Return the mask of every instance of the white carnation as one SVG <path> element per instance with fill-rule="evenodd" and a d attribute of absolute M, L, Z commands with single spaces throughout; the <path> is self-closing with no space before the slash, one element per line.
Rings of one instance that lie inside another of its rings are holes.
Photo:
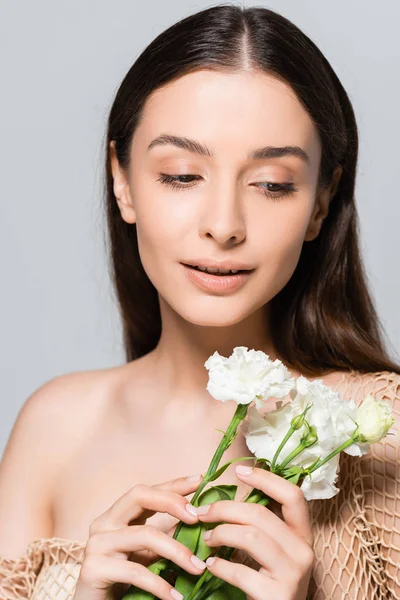
<path fill-rule="evenodd" d="M 301 375 L 297 380 L 296 385 L 297 395 L 295 391 L 290 394 L 294 399 L 292 405 L 295 411 L 302 412 L 308 403 L 314 403 L 307 415 L 307 421 L 317 428 L 318 444 L 323 451 L 325 456 L 351 438 L 357 426 L 358 409 L 354 401 L 342 399 L 338 393 L 318 379 L 311 382 Z M 369 449 L 368 445 L 361 443 L 354 443 L 343 451 L 348 454 L 354 456 L 360 456 L 366 453 Z"/>
<path fill-rule="evenodd" d="M 240 404 L 250 404 L 254 399 L 260 408 L 268 398 L 273 397 L 281 398 L 287 395 L 295 385 L 295 380 L 291 378 L 288 370 L 279 359 L 273 361 L 263 351 L 249 350 L 245 346 L 234 347 L 232 355 L 228 358 L 221 356 L 216 350 L 203 365 L 209 370 L 209 380 L 207 386 L 207 390 L 214 398 L 223 402 L 233 400 Z"/>
<path fill-rule="evenodd" d="M 353 400 L 345 400 L 320 380 L 310 381 L 301 375 L 290 393 L 292 400 L 279 408 L 262 415 L 254 407 L 250 407 L 247 418 L 242 427 L 248 448 L 257 457 L 272 461 L 278 447 L 289 430 L 293 418 L 303 413 L 307 406 L 312 405 L 306 414 L 307 422 L 316 428 L 318 441 L 293 458 L 287 466 L 297 465 L 307 469 L 317 458 L 324 459 L 352 436 L 357 426 L 357 407 Z M 305 479 L 300 487 L 307 500 L 318 498 L 330 498 L 339 492 L 335 485 L 338 475 L 339 453 Z M 300 443 L 304 433 L 303 427 L 294 432 L 282 449 L 278 457 L 277 464 L 282 463 Z M 343 451 L 349 454 L 360 456 L 368 451 L 370 444 L 354 443 Z"/>

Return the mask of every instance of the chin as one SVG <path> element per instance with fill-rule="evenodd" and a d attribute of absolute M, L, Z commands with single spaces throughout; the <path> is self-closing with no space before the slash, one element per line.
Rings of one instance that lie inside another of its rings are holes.
<path fill-rule="evenodd" d="M 206 303 L 208 306 L 204 305 L 200 306 L 194 302 L 189 305 L 189 311 L 186 304 L 184 310 L 179 310 L 178 305 L 175 309 L 185 321 L 197 326 L 206 327 L 231 327 L 245 320 L 254 310 L 255 306 L 238 306 L 237 299 L 229 304 L 226 299 L 219 303 L 211 301 Z"/>

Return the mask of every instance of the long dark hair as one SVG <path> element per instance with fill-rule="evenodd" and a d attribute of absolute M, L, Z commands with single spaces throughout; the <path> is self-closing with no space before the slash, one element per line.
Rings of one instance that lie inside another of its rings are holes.
<path fill-rule="evenodd" d="M 354 198 L 354 192 L 358 152 L 358 131 L 352 106 L 348 96 L 330 64 L 310 38 L 289 20 L 276 12 L 262 7 L 247 8 L 230 4 L 220 4 L 185 17 L 158 35 L 137 58 L 120 85 L 110 111 L 105 146 L 105 204 L 109 238 L 110 270 L 122 319 L 126 361 L 134 360 L 155 348 L 161 335 L 161 318 L 157 291 L 143 269 L 138 250 L 136 225 L 127 223 L 122 219 L 114 194 L 110 158 L 110 141 L 115 139 L 115 151 L 121 167 L 128 172 L 132 137 L 141 118 L 145 101 L 154 90 L 175 79 L 200 69 L 234 72 L 249 67 L 267 73 L 290 85 L 317 128 L 322 148 L 319 185 L 330 184 L 335 166 L 342 165 L 343 172 L 319 236 L 313 241 L 304 243 L 297 267 L 288 283 L 269 303 L 273 341 L 284 362 L 305 374 L 319 374 L 331 370 L 357 370 L 361 372 L 394 371 L 400 374 L 400 367 L 391 360 L 384 345 L 382 330 L 368 287 L 358 243 L 358 219 Z"/>

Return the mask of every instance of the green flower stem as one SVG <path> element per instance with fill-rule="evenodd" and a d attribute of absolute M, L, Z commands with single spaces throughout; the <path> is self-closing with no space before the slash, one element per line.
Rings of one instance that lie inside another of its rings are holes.
<path fill-rule="evenodd" d="M 224 453 L 234 440 L 237 434 L 237 430 L 240 424 L 246 416 L 249 408 L 249 404 L 238 404 L 235 412 L 228 427 L 225 432 L 217 448 L 201 483 L 191 499 L 191 503 L 195 506 L 197 505 L 197 500 L 205 487 L 218 468 L 219 464 Z M 172 538 L 176 540 L 184 524 L 181 520 L 177 526 Z M 172 568 L 173 564 L 171 560 L 168 560 L 164 568 Z M 158 562 L 151 564 L 148 568 L 154 567 Z"/>
<path fill-rule="evenodd" d="M 276 462 L 280 453 L 287 442 L 293 434 L 296 431 L 302 427 L 305 422 L 305 416 L 308 411 L 312 406 L 312 404 L 308 404 L 302 413 L 296 416 L 292 419 L 290 427 L 287 433 L 281 442 L 273 458 L 271 465 L 271 471 L 274 472 L 275 468 Z"/>
<path fill-rule="evenodd" d="M 204 571 L 198 580 L 190 595 L 186 600 L 203 600 L 208 593 L 216 578 L 208 571 Z M 243 502 L 263 504 L 265 506 L 272 500 L 262 492 L 254 488 Z M 235 549 L 231 547 L 221 546 L 213 556 L 214 557 L 222 557 L 226 560 L 230 559 Z M 213 587 L 212 591 L 218 588 Z M 223 585 L 223 580 L 220 585 Z M 258 500 L 255 500 L 257 496 Z"/>
<path fill-rule="evenodd" d="M 283 469 L 290 461 L 301 453 L 307 446 L 307 445 L 301 442 L 284 460 L 283 462 L 279 464 L 279 469 Z"/>
<path fill-rule="evenodd" d="M 356 440 L 353 433 L 353 437 L 349 439 L 340 446 L 330 453 L 328 456 L 321 460 L 321 458 L 318 462 L 314 467 L 314 468 L 308 470 L 308 472 L 312 473 L 313 472 L 327 462 L 336 455 L 343 450 L 352 445 L 352 444 L 356 442 Z"/>
<path fill-rule="evenodd" d="M 212 476 L 217 470 L 222 457 L 228 447 L 232 444 L 237 434 L 237 429 L 241 422 L 247 415 L 249 404 L 238 404 L 236 410 L 228 427 L 225 432 L 223 437 L 214 454 L 207 471 L 204 476 L 203 480 L 194 494 L 191 500 L 192 505 L 196 506 L 197 500 L 200 495 Z M 184 523 L 180 521 L 174 532 L 173 539 L 176 539 Z"/>
<path fill-rule="evenodd" d="M 287 433 L 281 442 L 273 458 L 271 465 L 271 471 L 273 472 L 275 469 L 276 462 L 280 453 L 287 442 L 296 430 L 292 427 L 290 427 Z"/>

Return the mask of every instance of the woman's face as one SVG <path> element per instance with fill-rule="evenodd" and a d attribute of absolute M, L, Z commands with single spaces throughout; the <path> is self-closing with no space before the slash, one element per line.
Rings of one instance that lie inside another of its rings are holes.
<path fill-rule="evenodd" d="M 316 237 L 328 208 L 328 190 L 317 194 L 316 188 L 321 149 L 315 126 L 289 87 L 271 76 L 258 72 L 225 73 L 202 70 L 184 76 L 155 91 L 147 100 L 141 121 L 133 136 L 129 174 L 121 172 L 112 153 L 114 190 L 123 219 L 129 223 L 136 223 L 140 256 L 147 275 L 163 300 L 186 321 L 203 326 L 228 326 L 239 322 L 269 302 L 288 282 L 298 262 L 303 243 Z M 183 263 L 195 264 L 198 258 L 206 260 L 241 262 L 254 269 L 240 287 L 223 291 L 204 289 L 195 283 Z M 158 136 L 173 136 L 191 141 L 191 150 L 180 143 L 156 143 Z M 267 149 L 252 157 L 256 149 L 289 147 L 288 151 L 274 156 Z M 179 187 L 173 187 L 166 176 L 171 176 Z M 200 144 L 207 150 L 200 153 Z"/>

